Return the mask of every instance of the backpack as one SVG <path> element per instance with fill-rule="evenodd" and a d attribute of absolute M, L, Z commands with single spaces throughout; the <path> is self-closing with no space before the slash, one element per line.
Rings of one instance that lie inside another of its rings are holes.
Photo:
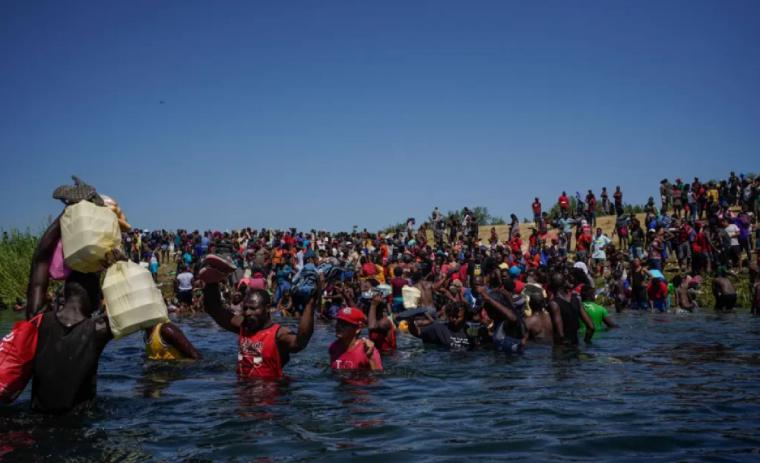
<path fill-rule="evenodd" d="M 30 320 L 15 323 L 11 332 L 0 341 L 0 402 L 11 403 L 19 396 L 26 386 L 33 373 L 33 363 L 36 351 L 39 327 L 43 314 L 39 314 Z"/>

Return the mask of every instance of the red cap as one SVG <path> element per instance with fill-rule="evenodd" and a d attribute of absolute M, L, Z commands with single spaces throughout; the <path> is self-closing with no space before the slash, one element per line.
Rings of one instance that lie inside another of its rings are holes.
<path fill-rule="evenodd" d="M 359 326 L 367 323 L 367 318 L 364 313 L 360 310 L 356 308 L 350 307 L 344 307 L 338 311 L 336 318 L 340 320 L 350 324 Z"/>

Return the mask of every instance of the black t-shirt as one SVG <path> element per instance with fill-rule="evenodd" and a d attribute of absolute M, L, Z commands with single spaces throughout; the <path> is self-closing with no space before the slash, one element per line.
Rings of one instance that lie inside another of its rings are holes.
<path fill-rule="evenodd" d="M 421 331 L 420 336 L 423 342 L 445 346 L 451 349 L 457 350 L 470 348 L 471 344 L 469 339 L 463 330 L 452 332 L 448 325 L 443 323 L 434 323 L 425 327 Z"/>
<path fill-rule="evenodd" d="M 39 329 L 38 342 L 33 368 L 32 391 L 32 406 L 34 410 L 52 413 L 65 412 L 80 403 L 94 398 L 96 393 L 96 380 L 99 357 L 106 343 L 105 334 L 96 331 L 97 318 L 85 319 L 71 327 L 64 326 L 51 311 L 43 316 Z"/>

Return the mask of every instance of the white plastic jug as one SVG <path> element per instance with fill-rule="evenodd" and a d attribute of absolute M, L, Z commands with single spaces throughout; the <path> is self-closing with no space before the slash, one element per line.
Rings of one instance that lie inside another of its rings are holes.
<path fill-rule="evenodd" d="M 168 312 L 162 294 L 156 286 L 149 271 L 132 262 L 119 261 L 107 269 L 102 286 L 110 327 L 115 339 L 145 328 L 150 327 L 160 322 L 168 322 Z"/>
<path fill-rule="evenodd" d="M 421 291 L 417 288 L 413 286 L 405 285 L 402 289 L 403 304 L 405 309 L 413 309 L 418 307 L 421 296 Z"/>
<path fill-rule="evenodd" d="M 61 230 L 61 238 L 65 263 L 72 269 L 83 273 L 97 272 L 100 268 L 107 253 L 121 245 L 121 235 L 117 217 L 110 208 L 98 206 L 87 201 L 81 201 L 78 203 L 67 207 L 60 220 Z"/>

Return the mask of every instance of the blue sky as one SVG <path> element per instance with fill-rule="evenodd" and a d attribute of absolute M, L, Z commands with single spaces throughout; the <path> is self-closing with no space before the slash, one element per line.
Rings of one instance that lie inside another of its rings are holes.
<path fill-rule="evenodd" d="M 663 177 L 724 177 L 730 170 L 760 172 L 760 1 L 465 2 L 430 1 L 154 2 L 1 2 L 0 7 L 0 227 L 38 227 L 61 209 L 50 193 L 75 173 L 120 201 L 132 225 L 148 228 L 230 228 L 256 226 L 349 229 L 353 224 L 374 229 L 412 217 L 425 218 L 435 205 L 445 210 L 482 204 L 493 214 L 528 216 L 533 196 L 552 203 L 560 192 L 622 186 L 627 201 L 644 202 Z"/>

